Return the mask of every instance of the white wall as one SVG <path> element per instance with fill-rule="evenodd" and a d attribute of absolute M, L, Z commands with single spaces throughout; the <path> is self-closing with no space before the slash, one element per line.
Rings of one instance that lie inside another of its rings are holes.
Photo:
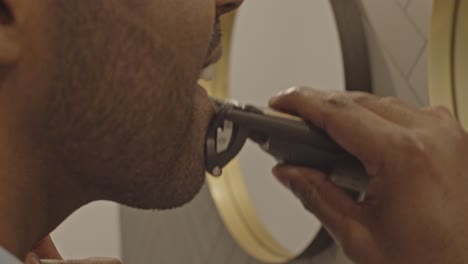
<path fill-rule="evenodd" d="M 372 61 L 372 68 L 375 80 L 374 87 L 377 93 L 383 95 L 394 95 L 414 105 L 425 105 L 429 104 L 428 95 L 428 40 L 433 0 L 359 0 L 362 4 L 366 16 L 365 23 L 367 27 Z"/>
<path fill-rule="evenodd" d="M 121 245 L 119 207 L 117 204 L 109 202 L 95 202 L 84 207 L 77 211 L 70 217 L 52 233 L 52 237 L 56 244 L 60 252 L 64 258 L 71 259 L 91 257 L 98 256 L 113 257 L 121 259 Z"/>

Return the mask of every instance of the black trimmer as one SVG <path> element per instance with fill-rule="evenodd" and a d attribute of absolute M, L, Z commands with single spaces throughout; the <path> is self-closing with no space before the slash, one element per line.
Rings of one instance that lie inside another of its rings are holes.
<path fill-rule="evenodd" d="M 314 168 L 330 175 L 332 181 L 339 186 L 352 191 L 362 192 L 366 190 L 369 178 L 361 162 L 338 145 L 323 131 L 300 118 L 282 113 L 272 111 L 249 105 L 242 105 L 233 100 L 220 101 L 213 99 L 216 106 L 216 113 L 209 126 L 206 142 L 206 167 L 208 172 L 214 176 L 221 176 L 223 167 L 238 155 L 248 139 L 256 143 L 267 153 L 273 156 L 278 162 L 283 163 Z"/>

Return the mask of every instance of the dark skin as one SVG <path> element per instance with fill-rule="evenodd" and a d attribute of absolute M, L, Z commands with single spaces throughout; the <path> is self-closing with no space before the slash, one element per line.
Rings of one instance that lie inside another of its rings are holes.
<path fill-rule="evenodd" d="M 216 24 L 220 15 L 233 11 L 243 0 L 144 0 L 80 1 L 58 0 L 0 0 L 0 183 L 0 245 L 21 259 L 69 215 L 82 206 L 95 200 L 110 200 L 133 207 L 147 209 L 168 209 L 183 205 L 195 196 L 204 182 L 204 140 L 207 127 L 213 113 L 213 107 L 205 91 L 196 83 L 203 68 L 218 58 L 219 35 L 216 31 Z M 42 258 L 50 255 L 39 252 Z"/>
<path fill-rule="evenodd" d="M 358 203 L 354 201 L 328 179 L 327 175 L 313 169 L 280 165 L 272 171 L 284 185 L 291 189 L 303 203 L 306 208 L 318 217 L 350 258 L 357 263 L 370 264 L 398 263 L 402 264 L 425 263 L 466 263 L 468 259 L 468 212 L 468 194 L 465 189 L 468 184 L 468 135 L 447 109 L 438 107 L 420 109 L 412 107 L 394 98 L 382 98 L 362 93 L 326 92 L 305 88 L 296 88 L 272 99 L 271 106 L 279 110 L 299 115 L 323 129 L 342 146 L 361 160 L 371 178 L 365 199 Z"/>

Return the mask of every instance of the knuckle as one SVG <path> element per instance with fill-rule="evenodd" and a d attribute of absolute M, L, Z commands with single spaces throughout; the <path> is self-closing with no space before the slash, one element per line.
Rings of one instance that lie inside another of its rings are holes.
<path fill-rule="evenodd" d="M 123 263 L 119 260 L 115 258 L 104 258 L 106 259 L 102 261 L 103 263 L 108 264 L 121 264 Z"/>
<path fill-rule="evenodd" d="M 446 135 L 450 135 L 451 137 L 451 141 L 453 142 L 457 142 L 456 144 L 461 142 L 461 146 L 465 147 L 465 149 L 468 149 L 466 144 L 468 143 L 468 136 L 467 132 L 459 122 L 452 122 L 454 123 L 449 123 L 444 127 L 444 131 L 442 132 Z"/>
<path fill-rule="evenodd" d="M 468 156 L 468 133 L 466 130 L 462 129 L 461 129 L 462 131 L 460 133 L 460 141 L 462 142 L 461 146 L 463 147 L 463 152 L 467 154 L 466 156 Z"/>
<path fill-rule="evenodd" d="M 123 263 L 119 260 L 115 258 L 103 257 L 99 257 L 97 258 L 91 258 L 85 259 L 81 262 L 82 261 L 78 261 L 79 263 L 94 264 L 121 264 Z M 69 263 L 65 261 L 64 260 L 63 264 Z M 74 263 L 76 262 L 71 262 Z"/>
<path fill-rule="evenodd" d="M 297 92 L 302 93 L 309 91 L 311 89 L 310 87 L 302 86 L 295 86 L 297 87 L 293 87 L 292 89 Z"/>
<path fill-rule="evenodd" d="M 376 97 L 375 96 L 368 93 L 362 92 L 351 92 L 350 95 L 352 98 L 354 102 L 359 103 L 365 103 L 372 100 L 375 100 Z"/>
<path fill-rule="evenodd" d="M 325 96 L 324 100 L 326 104 L 332 107 L 337 108 L 347 108 L 351 106 L 353 101 L 352 97 L 341 92 L 332 92 Z"/>
<path fill-rule="evenodd" d="M 451 115 L 451 111 L 445 106 L 444 106 L 438 105 L 440 106 L 435 106 L 428 108 L 435 112 L 440 113 Z"/>
<path fill-rule="evenodd" d="M 430 147 L 427 143 L 425 139 L 426 135 L 420 134 L 425 132 L 409 132 L 407 133 L 402 133 L 398 138 L 398 144 L 400 151 L 404 156 L 409 158 L 407 162 L 412 164 L 419 163 L 426 163 L 429 158 L 430 160 Z"/>
<path fill-rule="evenodd" d="M 408 151 L 410 151 L 410 153 L 418 153 L 425 152 L 425 148 L 424 145 L 418 137 L 411 133 L 412 134 L 408 134 L 403 137 L 402 136 L 402 141 L 401 143 L 404 149 Z"/>
<path fill-rule="evenodd" d="M 343 234 L 342 235 L 340 243 L 342 247 L 345 254 L 349 256 L 350 255 L 354 254 L 355 248 L 357 244 L 361 241 L 361 234 L 356 229 L 349 226 L 349 223 L 347 227 L 342 228 L 345 230 Z"/>
<path fill-rule="evenodd" d="M 318 189 L 314 185 L 314 187 L 308 189 L 308 191 L 306 193 L 302 194 L 303 200 L 302 198 L 302 202 L 303 204 L 305 209 L 313 213 L 317 213 L 319 204 L 320 197 Z"/>
<path fill-rule="evenodd" d="M 302 86 L 297 86 L 295 87 L 291 87 L 284 91 L 283 95 L 285 96 L 294 98 L 304 96 L 306 95 L 306 91 L 311 88 L 309 88 Z"/>
<path fill-rule="evenodd" d="M 360 251 L 361 244 L 363 244 L 366 239 L 365 240 L 365 235 L 360 228 L 356 228 L 350 221 L 345 221 L 345 225 L 343 228 L 343 234 L 341 234 L 340 240 L 340 244 L 343 249 L 344 253 L 349 256 L 356 254 L 356 250 L 359 249 Z"/>
<path fill-rule="evenodd" d="M 434 107 L 429 107 L 424 110 L 433 116 L 434 116 L 441 119 L 453 119 L 453 116 L 451 112 L 447 107 L 443 106 L 432 106 Z"/>
<path fill-rule="evenodd" d="M 325 180 L 325 179 L 317 181 L 312 185 L 310 185 L 305 189 L 303 194 L 301 195 L 302 199 L 301 199 L 305 208 L 306 209 L 311 212 L 316 214 L 320 214 L 320 207 L 322 204 L 322 192 L 324 188 Z"/>
<path fill-rule="evenodd" d="M 395 97 L 391 97 L 390 96 L 386 97 L 383 97 L 379 99 L 380 103 L 393 105 L 396 104 L 401 104 L 401 101 Z"/>

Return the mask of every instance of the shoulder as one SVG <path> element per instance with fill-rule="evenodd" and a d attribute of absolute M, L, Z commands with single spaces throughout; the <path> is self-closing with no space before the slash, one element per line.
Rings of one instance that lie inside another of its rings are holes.
<path fill-rule="evenodd" d="M 17 258 L 7 251 L 0 246 L 0 263 L 3 264 L 21 264 L 21 263 Z"/>

